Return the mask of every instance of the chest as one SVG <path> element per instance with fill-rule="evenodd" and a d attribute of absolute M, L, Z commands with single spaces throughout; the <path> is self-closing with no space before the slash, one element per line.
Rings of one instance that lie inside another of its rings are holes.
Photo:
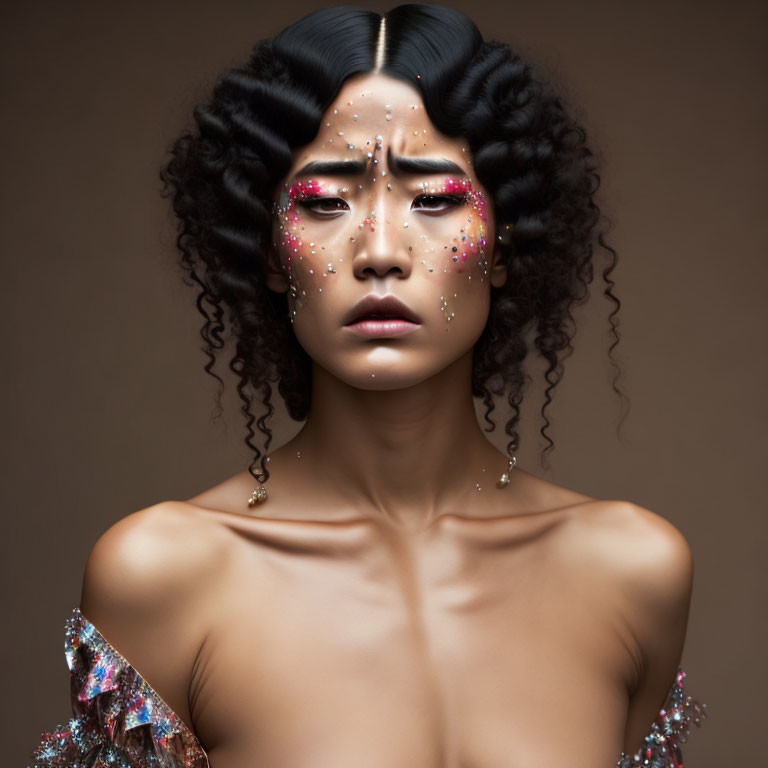
<path fill-rule="evenodd" d="M 625 683 L 631 666 L 618 598 L 599 568 L 582 566 L 562 550 L 556 534 L 480 541 L 446 532 L 402 547 L 369 542 L 349 553 L 327 548 L 292 549 L 259 545 L 258 556 L 231 567 L 224 599 L 211 606 L 211 629 L 193 680 L 193 716 L 214 768 L 242 765 L 322 767 L 507 768 L 568 764 L 572 768 L 614 765 L 621 748 L 626 711 Z"/>

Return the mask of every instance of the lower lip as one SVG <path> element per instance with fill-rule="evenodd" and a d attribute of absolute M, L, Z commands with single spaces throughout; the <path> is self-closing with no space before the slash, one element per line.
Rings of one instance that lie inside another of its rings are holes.
<path fill-rule="evenodd" d="M 367 319 L 345 326 L 348 328 L 361 335 L 373 337 L 393 336 L 397 336 L 409 333 L 418 329 L 421 325 L 402 319 Z"/>

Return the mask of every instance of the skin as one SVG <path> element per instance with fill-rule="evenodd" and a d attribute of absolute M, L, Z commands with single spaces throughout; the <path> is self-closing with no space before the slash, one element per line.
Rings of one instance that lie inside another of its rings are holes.
<path fill-rule="evenodd" d="M 268 286 L 288 293 L 295 334 L 314 361 L 312 412 L 298 436 L 271 455 L 267 503 L 248 508 L 254 479 L 244 470 L 188 500 L 165 502 L 127 516 L 102 535 L 88 558 L 80 608 L 197 735 L 214 768 L 268 765 L 274 768 L 511 768 L 614 766 L 620 751 L 635 752 L 659 711 L 681 658 L 692 587 L 692 555 L 683 534 L 660 516 L 627 501 L 599 500 L 547 482 L 518 467 L 503 490 L 494 485 L 508 459 L 487 441 L 477 422 L 470 387 L 472 349 L 487 319 L 491 287 L 505 281 L 491 201 L 474 175 L 467 144 L 436 131 L 412 87 L 380 74 L 350 78 L 329 108 L 315 141 L 295 151 L 293 166 L 275 193 L 274 247 Z M 422 318 L 417 332 L 395 338 L 360 338 L 342 324 L 351 306 L 368 293 L 397 295 Z M 445 158 L 461 167 L 474 195 L 455 206 L 417 197 L 446 191 L 456 174 L 415 175 L 397 172 L 393 156 Z M 363 159 L 367 162 L 359 175 L 295 177 L 312 160 Z M 453 260 L 452 245 L 465 234 L 477 245 L 465 259 Z M 327 200 L 308 205 L 307 190 Z"/>

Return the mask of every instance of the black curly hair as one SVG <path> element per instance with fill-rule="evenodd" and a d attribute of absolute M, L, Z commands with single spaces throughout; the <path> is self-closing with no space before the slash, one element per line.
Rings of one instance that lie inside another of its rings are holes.
<path fill-rule="evenodd" d="M 472 393 L 484 401 L 486 431 L 493 431 L 494 396 L 506 396 L 513 413 L 504 425 L 510 453 L 519 446 L 518 423 L 527 375 L 522 365 L 528 353 L 527 332 L 535 328 L 534 347 L 547 363 L 541 433 L 548 442 L 541 456 L 553 448 L 546 409 L 563 374 L 562 360 L 571 353 L 575 326 L 570 310 L 587 299 L 593 275 L 592 251 L 597 242 L 611 255 L 602 275 L 611 302 L 609 359 L 617 343 L 619 301 L 612 291 L 617 252 L 603 240 L 609 223 L 593 200 L 600 183 L 594 154 L 586 145 L 586 131 L 568 112 L 548 81 L 505 42 L 485 41 L 471 18 L 456 9 L 435 5 L 405 4 L 387 12 L 382 73 L 407 82 L 420 92 L 430 121 L 444 134 L 467 139 L 476 175 L 493 199 L 499 248 L 507 265 L 506 285 L 491 288 L 491 305 L 487 323 L 473 351 Z M 208 361 L 204 370 L 220 382 L 216 398 L 220 415 L 223 380 L 212 370 L 229 324 L 236 345 L 228 366 L 239 378 L 237 389 L 247 421 L 246 445 L 255 452 L 250 473 L 263 483 L 270 476 L 265 461 L 273 435 L 266 422 L 273 413 L 273 383 L 293 420 L 305 420 L 310 408 L 312 362 L 293 334 L 285 294 L 270 291 L 264 281 L 271 240 L 273 191 L 292 165 L 292 150 L 315 139 L 325 111 L 347 78 L 372 71 L 382 15 L 362 8 L 341 6 L 314 11 L 274 36 L 256 43 L 246 64 L 220 74 L 208 100 L 194 108 L 196 130 L 183 132 L 169 150 L 170 157 L 160 172 L 163 197 L 170 197 L 178 222 L 177 246 L 187 285 L 198 285 L 197 307 L 205 319 L 201 332 Z M 264 412 L 257 420 L 251 410 L 254 393 L 260 393 Z M 254 442 L 253 421 L 266 438 L 263 451 Z"/>

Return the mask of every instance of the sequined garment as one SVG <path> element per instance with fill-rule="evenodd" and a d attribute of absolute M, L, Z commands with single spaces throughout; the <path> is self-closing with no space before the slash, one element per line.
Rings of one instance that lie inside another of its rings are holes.
<path fill-rule="evenodd" d="M 193 733 L 138 672 L 81 613 L 79 608 L 75 608 L 65 627 L 65 653 L 70 672 L 70 691 L 74 716 L 64 725 L 42 734 L 40 743 L 33 753 L 31 768 L 210 768 L 206 753 Z M 683 683 L 685 672 L 680 668 L 663 706 L 640 751 L 632 756 L 621 753 L 616 768 L 683 768 L 680 744 L 686 741 L 692 724 L 699 726 L 707 714 L 706 707 L 685 693 Z"/>
<path fill-rule="evenodd" d="M 32 757 L 34 768 L 209 768 L 208 758 L 193 733 L 138 672 L 81 613 L 79 608 L 75 608 L 65 627 L 65 653 L 70 672 L 70 693 L 74 716 L 64 725 L 59 725 L 51 732 L 44 733 Z"/>
<path fill-rule="evenodd" d="M 616 768 L 683 768 L 683 759 L 680 745 L 686 742 L 692 725 L 699 727 L 707 715 L 707 705 L 694 699 L 685 692 L 683 682 L 686 675 L 682 668 L 678 668 L 676 678 L 658 715 L 640 750 L 635 754 L 630 756 L 622 752 Z"/>

